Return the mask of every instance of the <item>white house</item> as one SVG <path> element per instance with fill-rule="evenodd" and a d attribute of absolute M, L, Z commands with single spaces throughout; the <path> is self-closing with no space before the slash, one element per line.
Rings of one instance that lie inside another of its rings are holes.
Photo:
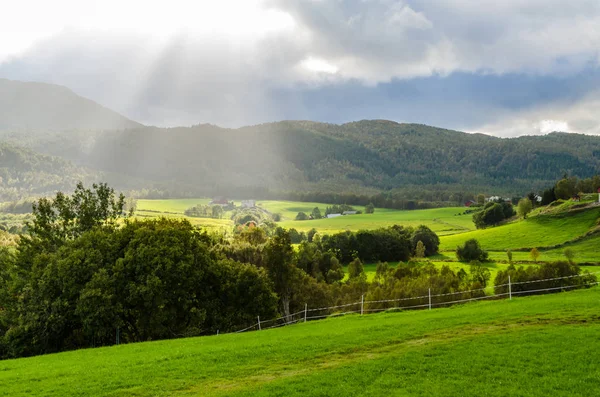
<path fill-rule="evenodd" d="M 325 217 L 329 218 L 333 218 L 338 217 L 343 215 L 339 213 L 334 213 L 336 214 L 329 214 Z"/>

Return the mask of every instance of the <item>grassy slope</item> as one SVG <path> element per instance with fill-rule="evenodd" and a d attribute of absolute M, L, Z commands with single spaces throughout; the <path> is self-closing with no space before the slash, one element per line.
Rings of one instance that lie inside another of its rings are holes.
<path fill-rule="evenodd" d="M 136 344 L 85 350 L 38 357 L 0 362 L 0 393 L 12 396 L 72 396 L 95 395 L 125 396 L 176 395 L 279 395 L 283 396 L 328 395 L 495 396 L 600 395 L 600 366 L 595 355 L 599 347 L 600 318 L 597 308 L 600 303 L 600 288 L 589 290 L 492 302 L 482 302 L 451 308 L 331 319 L 266 331 Z"/>
<path fill-rule="evenodd" d="M 514 222 L 502 226 L 442 237 L 440 251 L 454 251 L 458 245 L 463 244 L 467 239 L 475 238 L 479 241 L 483 248 L 489 250 L 503 251 L 507 249 L 530 249 L 534 247 L 549 247 L 564 243 L 583 235 L 596 225 L 600 214 L 600 207 L 574 213 L 563 213 L 552 215 L 542 215 L 531 217 L 523 221 Z"/>

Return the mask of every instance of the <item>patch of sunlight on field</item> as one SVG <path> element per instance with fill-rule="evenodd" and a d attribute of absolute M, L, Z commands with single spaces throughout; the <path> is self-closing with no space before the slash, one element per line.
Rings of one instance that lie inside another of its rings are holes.
<path fill-rule="evenodd" d="M 458 215 L 465 209 L 458 207 L 419 210 L 388 210 L 376 209 L 374 214 L 362 214 L 342 216 L 334 218 L 303 221 L 284 221 L 279 224 L 285 228 L 295 228 L 300 231 L 307 231 L 313 228 L 317 229 L 320 233 L 334 233 L 348 230 L 353 231 L 386 227 L 396 225 L 416 227 L 420 225 L 426 225 L 440 235 L 460 233 L 473 230 L 474 226 L 470 215 Z"/>
<path fill-rule="evenodd" d="M 474 238 L 478 240 L 483 248 L 487 250 L 504 251 L 508 249 L 530 249 L 534 247 L 550 247 L 565 243 L 585 234 L 592 228 L 596 226 L 600 212 L 600 208 L 593 208 L 586 211 L 574 213 L 565 213 L 554 215 L 540 215 L 504 225 L 450 236 L 441 236 L 440 251 L 454 251 L 456 247 L 463 244 L 466 240 Z"/>
<path fill-rule="evenodd" d="M 440 208 L 420 210 L 399 210 L 376 208 L 374 214 L 362 214 L 342 216 L 337 218 L 300 221 L 294 220 L 299 211 L 310 214 L 315 207 L 319 208 L 323 215 L 330 204 L 306 202 L 264 200 L 257 202 L 257 206 L 273 213 L 280 213 L 284 220 L 277 225 L 286 228 L 294 228 L 300 231 L 308 231 L 313 228 L 317 229 L 321 234 L 330 234 L 348 230 L 355 231 L 363 229 L 373 229 L 396 225 L 416 227 L 420 225 L 426 225 L 440 235 L 445 235 L 466 232 L 474 229 L 471 215 L 460 215 L 465 211 L 463 207 Z M 184 210 L 199 204 L 205 205 L 210 202 L 210 198 L 199 198 L 196 199 L 138 200 L 136 215 L 140 217 L 154 217 L 158 216 L 173 217 L 184 217 Z M 218 220 L 207 218 L 185 218 L 196 225 L 211 227 L 224 227 L 229 228 L 234 225 L 229 219 L 232 213 L 227 211 L 222 219 Z M 352 206 L 357 210 L 365 211 L 363 206 Z M 234 201 L 238 206 L 239 201 Z"/>

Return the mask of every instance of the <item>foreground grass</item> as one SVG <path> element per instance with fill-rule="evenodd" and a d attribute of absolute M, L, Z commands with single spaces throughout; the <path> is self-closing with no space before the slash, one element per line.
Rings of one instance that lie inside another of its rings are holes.
<path fill-rule="evenodd" d="M 593 289 L 506 301 L 481 302 L 452 308 L 327 319 L 273 330 L 117 346 L 0 362 L 0 394 L 15 396 L 71 396 L 100 395 L 109 396 L 204 395 L 321 395 L 495 396 L 600 395 L 600 367 L 596 355 L 599 348 L 600 317 L 597 308 L 600 303 L 600 288 Z"/>

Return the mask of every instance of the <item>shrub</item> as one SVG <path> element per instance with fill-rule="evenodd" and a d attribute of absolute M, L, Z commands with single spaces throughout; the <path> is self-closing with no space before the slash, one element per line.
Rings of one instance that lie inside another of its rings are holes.
<path fill-rule="evenodd" d="M 486 261 L 488 258 L 488 253 L 481 248 L 479 242 L 475 239 L 471 239 L 466 241 L 462 247 L 457 247 L 456 252 L 457 259 L 462 262 L 481 261 Z"/>
<path fill-rule="evenodd" d="M 298 221 L 307 220 L 309 219 L 309 217 L 306 213 L 302 212 L 299 212 L 296 216 L 295 220 L 300 220 Z"/>

